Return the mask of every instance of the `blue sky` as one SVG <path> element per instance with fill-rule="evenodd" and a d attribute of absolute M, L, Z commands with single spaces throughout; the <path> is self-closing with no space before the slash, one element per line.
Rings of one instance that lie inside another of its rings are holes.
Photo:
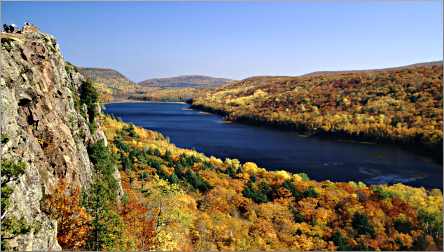
<path fill-rule="evenodd" d="M 149 78 L 189 74 L 200 74 L 238 79 L 256 75 L 297 75 L 314 71 L 363 69 L 396 66 L 427 61 L 442 60 L 443 50 L 442 10 L 441 1 L 329 1 L 259 2 L 163 2 L 57 2 L 2 2 L 3 22 L 20 24 L 29 21 L 39 26 L 42 31 L 53 34 L 57 38 L 66 60 L 81 66 L 114 68 L 136 82 Z"/>

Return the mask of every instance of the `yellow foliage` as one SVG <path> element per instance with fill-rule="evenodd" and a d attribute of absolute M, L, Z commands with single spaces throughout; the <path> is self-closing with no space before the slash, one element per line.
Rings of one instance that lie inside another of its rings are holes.
<path fill-rule="evenodd" d="M 287 172 L 282 170 L 280 171 L 275 171 L 274 174 L 278 177 L 282 178 L 286 180 L 290 180 L 291 179 L 291 175 Z"/>
<path fill-rule="evenodd" d="M 243 172 L 247 173 L 251 175 L 255 175 L 256 174 L 260 171 L 262 170 L 254 163 L 252 162 L 247 162 L 243 164 L 242 168 Z"/>

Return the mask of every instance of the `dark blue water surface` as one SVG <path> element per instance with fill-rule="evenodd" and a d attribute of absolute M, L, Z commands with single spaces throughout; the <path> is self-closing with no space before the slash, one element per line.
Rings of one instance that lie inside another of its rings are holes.
<path fill-rule="evenodd" d="M 428 158 L 403 149 L 394 145 L 371 144 L 300 136 L 294 132 L 234 123 L 226 123 L 220 116 L 189 109 L 189 105 L 177 103 L 117 103 L 106 105 L 105 112 L 142 127 L 160 132 L 169 137 L 172 143 L 179 147 L 193 148 L 200 152 L 222 158 L 229 157 L 238 159 L 243 162 L 252 161 L 263 167 L 273 170 L 281 169 L 293 172 L 305 172 L 312 178 L 318 180 L 345 181 L 363 181 L 370 184 L 402 182 L 406 184 L 431 188 L 442 188 L 443 175 L 442 166 Z"/>

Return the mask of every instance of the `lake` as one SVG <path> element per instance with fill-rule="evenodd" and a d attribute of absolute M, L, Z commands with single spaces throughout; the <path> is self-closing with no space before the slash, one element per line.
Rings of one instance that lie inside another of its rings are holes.
<path fill-rule="evenodd" d="M 303 172 L 307 173 L 310 178 L 318 180 L 345 181 L 362 181 L 368 184 L 390 183 L 402 183 L 415 186 L 423 186 L 427 188 L 442 188 L 443 175 L 442 166 L 431 159 L 407 150 L 395 145 L 363 143 L 302 136 L 294 132 L 229 122 L 224 121 L 221 116 L 211 114 L 190 109 L 188 104 L 174 103 L 115 103 L 106 105 L 105 112 L 144 128 L 158 131 L 169 137 L 172 143 L 179 147 L 194 149 L 207 155 L 222 158 L 236 158 L 243 162 L 250 161 L 270 170 L 285 170 L 298 173 Z"/>

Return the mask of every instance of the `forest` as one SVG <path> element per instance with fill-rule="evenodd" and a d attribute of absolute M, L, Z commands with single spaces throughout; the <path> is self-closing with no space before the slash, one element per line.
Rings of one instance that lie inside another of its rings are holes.
<path fill-rule="evenodd" d="M 371 71 L 328 73 L 295 77 L 252 77 L 235 84 L 212 91 L 193 99 L 192 104 L 197 108 L 225 115 L 227 120 L 233 120 L 262 125 L 269 125 L 284 128 L 290 128 L 311 135 L 320 135 L 378 142 L 388 142 L 418 147 L 430 153 L 442 161 L 442 135 L 443 105 L 442 62 L 432 64 L 385 70 Z"/>
<path fill-rule="evenodd" d="M 438 189 L 429 190 L 401 185 L 366 185 L 361 182 L 340 183 L 310 180 L 306 174 L 294 174 L 284 171 L 268 171 L 251 162 L 241 163 L 235 159 L 222 160 L 215 157 L 207 157 L 195 151 L 176 147 L 158 132 L 142 129 L 109 116 L 97 115 L 95 119 L 105 133 L 109 143 L 102 141 L 91 145 L 88 149 L 91 161 L 95 164 L 96 178 L 88 191 L 82 192 L 77 188 L 70 188 L 62 179 L 55 193 L 43 201 L 44 209 L 58 221 L 58 239 L 63 249 L 109 250 L 168 250 L 183 251 L 206 250 L 277 250 L 281 249 L 302 250 L 441 250 L 443 237 L 442 192 Z M 118 195 L 118 184 L 109 167 L 118 166 L 124 195 Z"/>

